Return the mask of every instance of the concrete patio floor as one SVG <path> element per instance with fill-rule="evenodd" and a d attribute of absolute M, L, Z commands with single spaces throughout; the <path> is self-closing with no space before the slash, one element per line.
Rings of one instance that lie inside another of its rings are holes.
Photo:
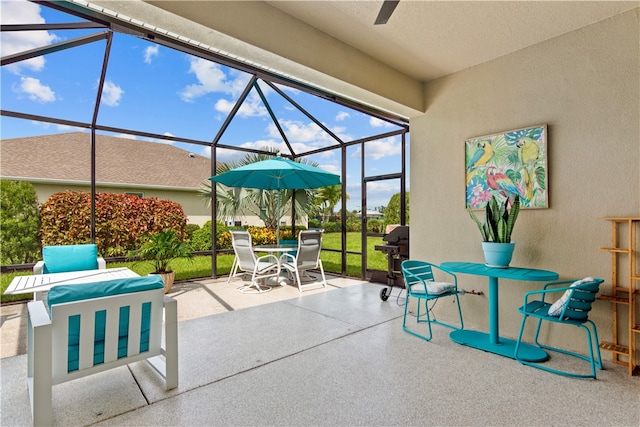
<path fill-rule="evenodd" d="M 401 331 L 403 307 L 396 299 L 397 289 L 387 303 L 379 299 L 380 286 L 358 280 L 330 277 L 328 288 L 302 292 L 290 286 L 274 288 L 271 292 L 257 295 L 241 294 L 236 289 L 240 280 L 227 285 L 226 278 L 177 283 L 169 294 L 178 300 L 180 385 L 176 390 L 165 391 L 161 378 L 143 361 L 53 387 L 54 425 L 205 425 L 581 425 L 640 426 L 640 378 L 627 376 L 626 369 L 605 360 L 605 370 L 598 372 L 598 380 L 576 380 L 533 369 L 510 359 L 455 344 L 448 337 L 449 329 L 434 326 L 434 339 L 429 343 Z M 31 421 L 26 379 L 26 357 L 19 341 L 10 337 L 10 329 L 17 328 L 16 335 L 25 334 L 19 307 L 2 306 L 1 426 L 29 425 Z M 554 355 L 549 363 L 566 364 L 575 362 Z"/>

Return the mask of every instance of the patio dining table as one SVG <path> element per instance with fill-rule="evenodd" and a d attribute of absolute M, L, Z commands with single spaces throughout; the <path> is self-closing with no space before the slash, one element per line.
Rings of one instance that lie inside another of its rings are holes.
<path fill-rule="evenodd" d="M 489 277 L 489 288 L 488 292 L 489 302 L 489 333 L 466 329 L 452 331 L 449 336 L 454 342 L 508 357 L 514 358 L 516 341 L 499 336 L 499 301 L 498 278 L 522 281 L 553 281 L 558 279 L 558 273 L 550 271 L 517 267 L 502 268 L 490 267 L 480 263 L 460 262 L 444 262 L 440 267 L 444 270 L 454 273 L 459 273 Z M 535 346 L 523 343 L 519 352 L 523 360 L 535 362 L 541 362 L 548 359 L 547 352 Z"/>
<path fill-rule="evenodd" d="M 272 244 L 253 246 L 254 252 L 260 252 L 272 254 L 276 256 L 278 260 L 278 264 L 282 263 L 281 262 L 281 254 L 297 250 L 298 246 L 297 244 L 284 244 L 281 243 L 277 244 Z M 280 275 L 277 279 L 278 283 L 281 283 L 282 280 L 288 283 L 290 277 Z"/>

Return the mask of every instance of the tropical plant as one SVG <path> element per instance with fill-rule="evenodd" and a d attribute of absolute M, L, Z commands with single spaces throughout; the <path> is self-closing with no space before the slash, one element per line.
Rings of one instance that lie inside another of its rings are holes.
<path fill-rule="evenodd" d="M 494 194 L 487 204 L 485 209 L 486 215 L 484 224 L 480 221 L 470 208 L 468 210 L 469 214 L 479 228 L 484 242 L 511 243 L 511 236 L 520 208 L 520 197 L 516 195 L 511 205 L 510 211 L 509 206 L 510 201 L 507 197 L 503 203 L 498 202 Z"/>
<path fill-rule="evenodd" d="M 146 235 L 142 246 L 129 252 L 128 258 L 135 260 L 146 261 L 152 261 L 154 266 L 154 273 L 159 274 L 164 273 L 168 273 L 172 271 L 170 265 L 171 261 L 177 258 L 191 258 L 192 254 L 188 244 L 180 239 L 175 231 L 171 229 L 166 229 L 158 233 Z"/>
<path fill-rule="evenodd" d="M 342 185 L 338 184 L 339 185 L 328 186 L 320 188 L 317 192 L 316 199 L 320 206 L 323 216 L 323 222 L 330 218 L 334 217 L 334 211 L 335 207 L 342 197 Z M 349 199 L 348 193 L 346 198 Z"/>
<path fill-rule="evenodd" d="M 33 262 L 39 258 L 39 251 L 40 247 L 39 238 L 40 218 L 36 193 L 32 184 L 22 181 L 0 180 L 0 227 L 1 233 L 0 244 L 1 264 L 17 264 Z"/>
<path fill-rule="evenodd" d="M 189 241 L 189 244 L 192 251 L 208 251 L 212 249 L 212 221 L 206 221 L 203 226 L 194 232 Z M 228 249 L 232 248 L 230 234 L 228 233 L 229 227 L 217 220 L 216 225 L 216 245 L 217 249 Z"/>

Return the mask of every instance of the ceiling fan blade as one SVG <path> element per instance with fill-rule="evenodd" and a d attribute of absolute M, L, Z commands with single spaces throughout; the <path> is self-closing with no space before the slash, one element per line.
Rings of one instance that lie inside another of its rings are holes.
<path fill-rule="evenodd" d="M 384 0 L 383 4 L 375 21 L 374 25 L 386 24 L 399 2 L 399 0 Z"/>

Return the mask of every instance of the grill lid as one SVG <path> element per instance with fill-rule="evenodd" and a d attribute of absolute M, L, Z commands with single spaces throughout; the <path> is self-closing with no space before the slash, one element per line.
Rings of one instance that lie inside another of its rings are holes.
<path fill-rule="evenodd" d="M 388 233 L 384 235 L 382 239 L 389 244 L 407 244 L 409 239 L 409 226 L 393 225 L 387 226 Z M 388 228 L 392 228 L 390 232 Z"/>

